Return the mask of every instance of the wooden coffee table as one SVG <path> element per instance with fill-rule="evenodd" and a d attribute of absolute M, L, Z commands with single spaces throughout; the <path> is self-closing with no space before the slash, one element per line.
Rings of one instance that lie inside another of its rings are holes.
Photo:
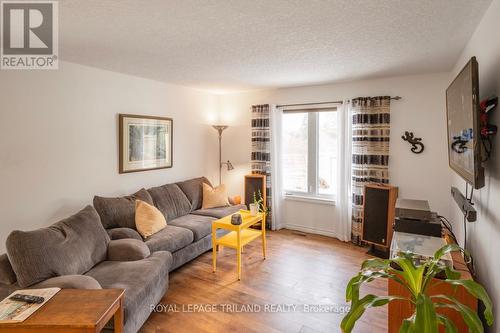
<path fill-rule="evenodd" d="M 266 257 L 266 244 L 265 213 L 259 213 L 255 216 L 252 216 L 249 211 L 241 210 L 239 212 L 242 218 L 242 224 L 238 225 L 231 224 L 231 215 L 225 217 L 212 222 L 212 234 L 213 256 L 213 272 L 216 272 L 216 266 L 217 250 L 219 246 L 223 246 L 235 249 L 237 252 L 237 262 L 238 280 L 241 280 L 241 253 L 243 246 L 260 237 L 262 238 L 262 248 L 264 260 Z M 216 233 L 217 229 L 223 229 L 231 231 L 231 232 L 219 238 L 216 237 Z M 261 230 L 249 228 L 258 223 L 261 222 Z"/>
<path fill-rule="evenodd" d="M 116 333 L 123 333 L 123 312 L 124 290 L 120 289 L 83 290 L 75 289 L 62 289 L 45 304 L 28 318 L 24 322 L 11 324 L 0 323 L 0 333 L 29 333 L 33 332 L 42 333 L 93 333 L 100 332 L 109 320 L 114 316 L 114 327 Z"/>

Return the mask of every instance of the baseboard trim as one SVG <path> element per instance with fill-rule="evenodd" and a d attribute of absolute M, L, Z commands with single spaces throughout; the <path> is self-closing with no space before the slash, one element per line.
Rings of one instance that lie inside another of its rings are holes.
<path fill-rule="evenodd" d="M 337 238 L 339 237 L 333 231 L 329 231 L 327 230 L 314 228 L 291 224 L 287 224 L 283 227 L 290 230 L 292 230 L 321 235 Z"/>

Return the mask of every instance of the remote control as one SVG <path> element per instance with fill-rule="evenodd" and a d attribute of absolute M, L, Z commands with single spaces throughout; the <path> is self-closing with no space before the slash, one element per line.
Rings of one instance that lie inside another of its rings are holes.
<path fill-rule="evenodd" d="M 34 303 L 39 304 L 44 302 L 44 298 L 39 296 L 28 295 L 22 294 L 16 294 L 9 298 L 11 299 L 11 300 L 24 302 L 29 303 Z"/>

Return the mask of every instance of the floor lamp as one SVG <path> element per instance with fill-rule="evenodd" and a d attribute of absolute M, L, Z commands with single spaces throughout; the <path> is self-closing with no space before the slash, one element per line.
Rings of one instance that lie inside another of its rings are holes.
<path fill-rule="evenodd" d="M 230 161 L 228 159 L 227 162 L 222 162 L 221 148 L 222 136 L 222 132 L 229 127 L 226 125 L 213 125 L 212 127 L 218 131 L 219 154 L 219 186 L 222 182 L 222 178 L 221 173 L 222 175 L 222 170 L 224 163 L 227 167 L 227 171 L 230 171 L 234 169 L 234 168 Z"/>

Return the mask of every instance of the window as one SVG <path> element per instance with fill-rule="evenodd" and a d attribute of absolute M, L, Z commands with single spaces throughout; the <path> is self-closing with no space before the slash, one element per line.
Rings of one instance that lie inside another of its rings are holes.
<path fill-rule="evenodd" d="M 283 186 L 286 193 L 311 197 L 332 198 L 335 194 L 335 185 L 337 181 L 337 115 L 336 108 L 329 108 L 316 111 L 304 111 L 298 110 L 284 111 L 282 127 L 283 171 Z"/>
<path fill-rule="evenodd" d="M 308 113 L 290 113 L 283 116 L 283 153 L 284 188 L 288 191 L 299 192 L 303 193 L 308 192 Z"/>

